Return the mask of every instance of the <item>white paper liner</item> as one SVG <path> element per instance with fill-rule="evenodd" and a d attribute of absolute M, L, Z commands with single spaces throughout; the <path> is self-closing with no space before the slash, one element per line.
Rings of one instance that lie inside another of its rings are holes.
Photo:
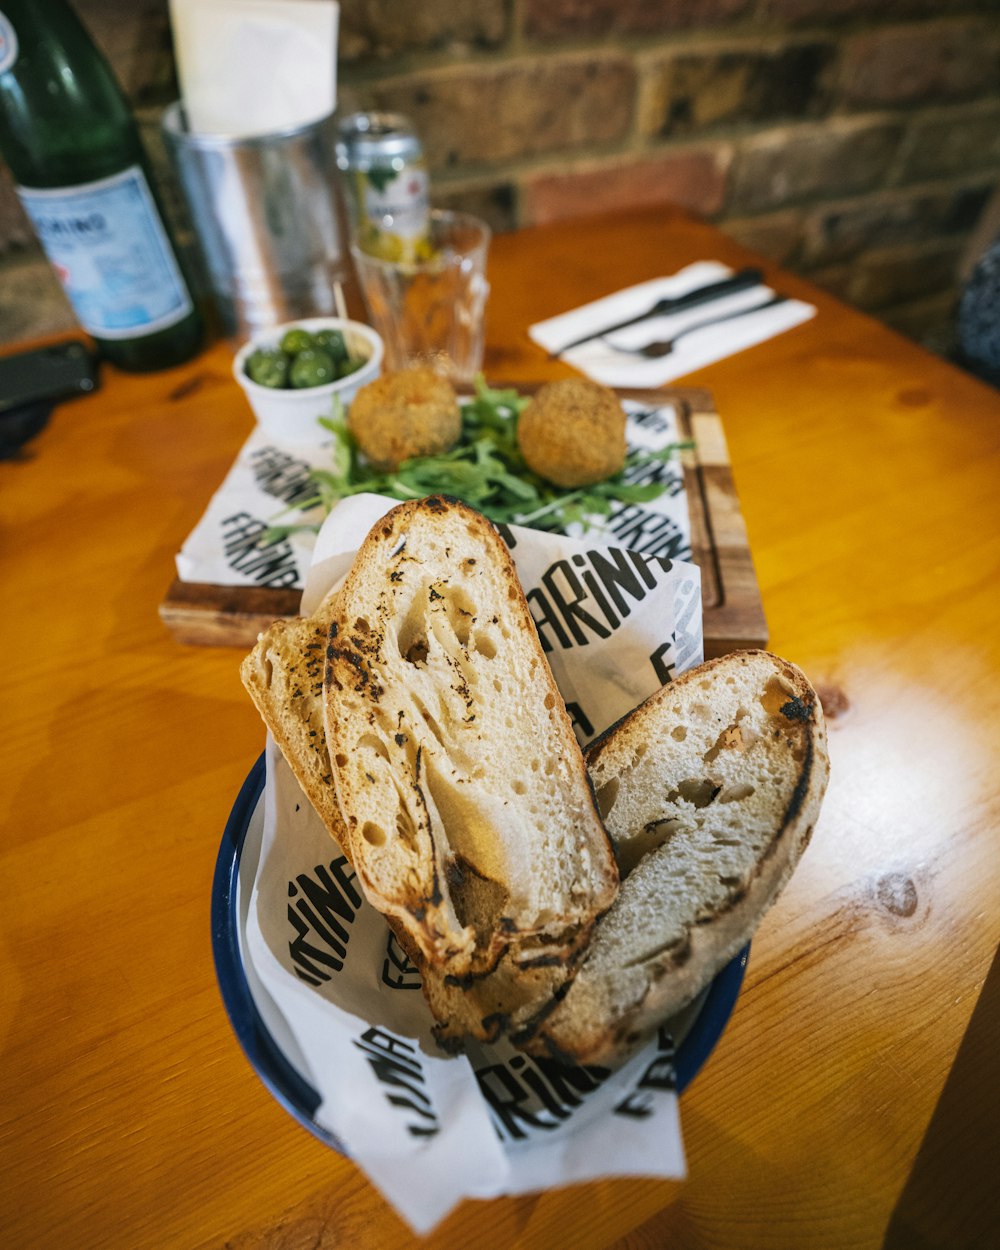
<path fill-rule="evenodd" d="M 257 544 L 271 525 L 318 524 L 323 514 L 317 509 L 303 511 L 298 505 L 316 493 L 308 478 L 310 468 L 330 468 L 332 439 L 316 446 L 281 445 L 268 438 L 258 426 L 244 444 L 217 491 L 176 557 L 177 575 L 183 582 L 302 589 L 310 572 L 316 540 L 315 532 L 302 531 L 263 549 Z M 680 461 L 676 456 L 671 461 L 643 469 L 641 480 L 661 481 L 667 488 L 659 498 L 642 505 L 616 505 L 610 518 L 599 518 L 587 534 L 649 554 L 687 561 L 691 554 L 690 520 Z M 635 451 L 656 451 L 681 440 L 676 411 L 670 402 L 649 406 L 626 400 L 628 446 Z"/>
<path fill-rule="evenodd" d="M 314 1119 L 335 1136 L 393 1206 L 419 1233 L 431 1229 L 461 1198 L 513 1194 L 615 1175 L 683 1177 L 684 1161 L 672 1061 L 675 1036 L 690 1020 L 677 1020 L 618 1070 L 574 1068 L 523 1055 L 507 1045 L 471 1048 L 466 1056 L 444 1057 L 436 1046 L 418 978 L 380 915 L 363 902 L 353 873 L 301 791 L 273 742 L 268 740 L 262 847 L 246 921 L 245 956 L 300 1056 L 300 1069 L 322 1098 Z M 556 678 L 582 741 L 592 738 L 670 678 L 702 660 L 700 576 L 696 565 L 644 557 L 597 543 L 513 527 L 505 532 Z M 320 532 L 303 603 L 309 613 L 345 574 L 364 535 L 396 501 L 367 494 L 337 505 Z"/>
<path fill-rule="evenodd" d="M 762 284 L 688 310 L 650 319 L 564 351 L 564 345 L 645 312 L 661 298 L 679 296 L 733 275 L 731 269 L 718 261 L 698 261 L 669 276 L 646 281 L 529 327 L 529 336 L 543 348 L 558 355 L 586 375 L 610 387 L 655 388 L 767 340 L 814 317 L 816 307 L 797 299 L 754 312 L 748 311 L 766 302 L 776 292 Z M 708 325 L 679 339 L 673 353 L 658 359 L 648 359 L 614 348 L 635 349 L 654 342 L 669 340 L 704 321 L 747 310 L 745 315 Z"/>

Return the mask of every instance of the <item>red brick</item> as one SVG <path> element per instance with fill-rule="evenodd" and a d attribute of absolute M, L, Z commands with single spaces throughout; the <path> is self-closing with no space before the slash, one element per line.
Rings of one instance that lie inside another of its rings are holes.
<path fill-rule="evenodd" d="M 629 133 L 634 113 L 637 77 L 631 57 L 616 55 L 578 55 L 558 59 L 545 58 L 436 71 L 378 83 L 372 93 L 377 107 L 400 111 L 411 118 L 422 137 L 432 171 L 467 165 L 490 165 L 514 159 L 596 145 L 620 143 Z"/>
<path fill-rule="evenodd" d="M 0 342 L 10 342 L 43 334 L 79 328 L 62 288 L 49 264 L 39 250 L 24 254 L 24 258 L 6 260 L 0 269 Z"/>
<path fill-rule="evenodd" d="M 937 116 L 918 118 L 910 126 L 897 176 L 899 181 L 905 182 L 1000 169 L 1000 110 L 993 108 L 972 111 L 966 108 L 949 110 Z"/>
<path fill-rule="evenodd" d="M 731 150 L 726 144 L 716 147 L 674 151 L 649 159 L 590 164 L 569 170 L 528 176 L 523 182 L 522 213 L 525 224 L 543 224 L 620 209 L 671 203 L 704 216 L 711 216 L 718 212 L 724 200 L 727 171 L 731 160 Z"/>
<path fill-rule="evenodd" d="M 130 0 L 126 5 L 119 0 L 75 0 L 73 6 L 110 63 L 118 80 L 134 106 L 166 105 L 179 97 L 174 67 L 172 34 L 167 3 L 163 0 Z"/>
<path fill-rule="evenodd" d="M 867 253 L 850 263 L 815 270 L 809 273 L 810 280 L 859 307 L 869 310 L 876 310 L 947 291 L 955 285 L 962 251 L 960 245 L 952 243 L 885 249 Z"/>
<path fill-rule="evenodd" d="M 8 250 L 34 246 L 36 239 L 31 226 L 16 194 L 9 169 L 4 165 L 0 165 L 0 256 Z"/>
<path fill-rule="evenodd" d="M 507 12 L 504 0 L 438 0 L 434 3 L 401 3 L 397 0 L 340 0 L 340 21 L 337 59 L 343 64 L 365 59 L 381 59 L 398 54 L 442 49 L 457 52 L 470 48 L 496 48 L 507 36 Z"/>
<path fill-rule="evenodd" d="M 594 37 L 612 34 L 636 35 L 666 33 L 684 29 L 728 24 L 746 15 L 755 0 L 525 0 L 523 22 L 525 35 L 541 39 Z"/>
<path fill-rule="evenodd" d="M 906 193 L 881 191 L 857 201 L 825 205 L 810 213 L 806 224 L 802 263 L 815 266 L 833 264 L 882 247 L 911 243 L 924 243 L 937 238 L 954 240 L 967 234 L 976 223 L 991 191 L 989 182 L 973 185 Z"/>
<path fill-rule="evenodd" d="M 938 14 L 941 10 L 943 0 L 764 0 L 761 17 L 795 26 L 819 24 L 828 25 L 863 19 L 877 20 L 882 22 Z"/>
<path fill-rule="evenodd" d="M 517 189 L 509 180 L 503 180 L 498 182 L 481 184 L 435 184 L 434 203 L 436 207 L 472 213 L 484 219 L 495 233 L 512 230 L 517 226 Z"/>
<path fill-rule="evenodd" d="M 855 36 L 847 42 L 843 56 L 841 85 L 846 102 L 855 106 L 876 106 L 966 99 L 995 91 L 1000 72 L 1000 42 L 997 25 L 974 21 L 950 23 L 929 23 L 890 30 L 882 29 Z"/>
<path fill-rule="evenodd" d="M 785 210 L 779 212 L 751 218 L 725 219 L 717 224 L 722 231 L 745 247 L 766 258 L 785 265 L 794 264 L 800 247 L 802 230 L 802 210 Z"/>
<path fill-rule="evenodd" d="M 826 41 L 809 41 L 768 48 L 736 46 L 673 53 L 661 62 L 647 66 L 645 101 L 641 127 L 644 134 L 664 136 L 694 132 L 716 125 L 817 116 L 824 112 L 830 100 L 830 69 L 835 57 L 834 44 Z"/>
<path fill-rule="evenodd" d="M 734 168 L 732 198 L 728 210 L 735 214 L 755 214 L 819 197 L 866 191 L 883 184 L 887 167 L 897 151 L 903 129 L 900 123 L 846 119 L 824 123 L 782 128 L 751 137 L 741 146 Z"/>

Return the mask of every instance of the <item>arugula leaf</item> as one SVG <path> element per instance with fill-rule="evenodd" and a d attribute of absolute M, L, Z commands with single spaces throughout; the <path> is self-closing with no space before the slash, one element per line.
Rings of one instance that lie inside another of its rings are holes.
<path fill-rule="evenodd" d="M 330 467 L 310 471 L 317 495 L 296 510 L 321 509 L 324 517 L 340 499 L 366 491 L 404 500 L 439 493 L 457 496 L 500 524 L 517 523 L 547 530 L 564 530 L 575 524 L 588 525 L 593 517 L 609 516 L 615 504 L 649 503 L 664 493 L 669 483 L 657 481 L 657 467 L 693 443 L 676 443 L 654 451 L 630 451 L 620 473 L 595 485 L 568 491 L 557 487 L 532 472 L 524 461 L 517 443 L 517 421 L 530 399 L 514 390 L 490 388 L 481 376 L 476 379 L 472 397 L 462 402 L 462 431 L 458 444 L 445 454 L 408 459 L 394 471 L 378 471 L 362 459 L 349 429 L 343 407 L 338 398 L 331 416 L 319 420 L 332 437 Z M 273 526 L 264 537 L 269 543 L 305 530 L 318 531 L 320 523 L 301 522 Z"/>

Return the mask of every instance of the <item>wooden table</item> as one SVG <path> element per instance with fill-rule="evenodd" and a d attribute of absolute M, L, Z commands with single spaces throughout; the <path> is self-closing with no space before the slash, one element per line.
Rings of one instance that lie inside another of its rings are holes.
<path fill-rule="evenodd" d="M 775 650 L 800 664 L 822 690 L 830 721 L 833 779 L 813 845 L 755 941 L 744 989 L 721 1043 L 681 1103 L 690 1179 L 677 1184 L 622 1180 L 516 1200 L 463 1204 L 424 1245 L 447 1247 L 709 1248 L 988 1247 L 999 1234 L 1000 1004 L 997 749 L 1000 744 L 1000 395 L 787 274 L 765 267 L 775 284 L 820 306 L 813 322 L 683 380 L 712 390 L 723 419 Z M 221 1005 L 210 953 L 208 907 L 213 867 L 228 810 L 263 741 L 262 727 L 238 680 L 238 652 L 177 645 L 156 615 L 178 549 L 252 426 L 222 343 L 186 367 L 144 378 L 105 372 L 101 393 L 58 409 L 22 462 L 1 464 L 4 677 L 0 941 L 0 1244 L 13 1247 L 282 1247 L 403 1247 L 418 1243 L 353 1165 L 315 1141 L 274 1102 L 247 1066 Z M 491 255 L 488 374 L 526 381 L 565 374 L 526 338 L 527 324 L 698 258 L 745 264 L 748 254 L 713 230 L 665 211 L 498 237 Z"/>

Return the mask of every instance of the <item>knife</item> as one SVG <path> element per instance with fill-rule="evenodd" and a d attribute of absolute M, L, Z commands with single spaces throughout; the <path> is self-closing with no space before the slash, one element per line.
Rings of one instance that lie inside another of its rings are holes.
<path fill-rule="evenodd" d="M 613 325 L 593 331 L 549 353 L 550 357 L 557 357 L 569 350 L 607 334 L 638 323 L 647 319 L 689 309 L 758 285 L 764 280 L 760 268 L 745 268 L 726 278 L 675 297 L 663 297 L 642 313 Z"/>

